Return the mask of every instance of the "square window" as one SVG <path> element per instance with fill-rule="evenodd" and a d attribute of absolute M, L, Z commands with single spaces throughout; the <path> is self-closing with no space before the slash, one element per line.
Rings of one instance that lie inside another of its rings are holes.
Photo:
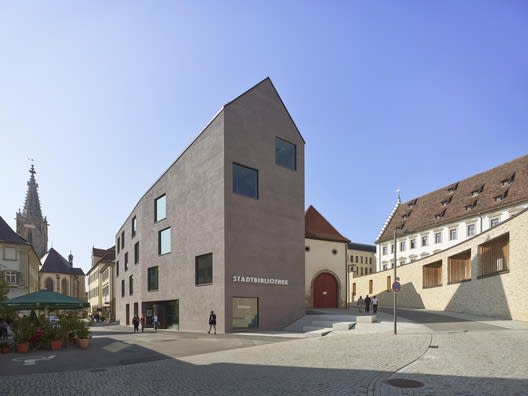
<path fill-rule="evenodd" d="M 457 229 L 455 228 L 449 230 L 449 240 L 456 240 L 457 238 Z"/>
<path fill-rule="evenodd" d="M 158 251 L 159 255 L 163 255 L 169 253 L 171 250 L 171 230 L 170 228 L 166 228 L 166 229 L 159 231 L 158 244 Z"/>
<path fill-rule="evenodd" d="M 166 218 L 166 195 L 162 195 L 155 200 L 155 222 L 161 221 L 162 220 Z"/>
<path fill-rule="evenodd" d="M 494 218 L 490 220 L 490 226 L 493 227 L 497 226 L 499 224 L 499 220 L 498 218 Z"/>
<path fill-rule="evenodd" d="M 387 246 L 383 246 L 382 249 L 382 255 L 386 255 L 388 254 L 388 250 Z"/>
<path fill-rule="evenodd" d="M 4 274 L 4 282 L 8 285 L 16 285 L 17 283 L 17 275 L 16 271 L 5 271 Z"/>
<path fill-rule="evenodd" d="M 467 226 L 467 236 L 470 237 L 476 234 L 476 228 L 475 224 L 471 224 Z"/>
<path fill-rule="evenodd" d="M 3 250 L 4 255 L 3 253 L 4 260 L 11 261 L 16 261 L 17 259 L 17 252 L 16 248 L 12 247 L 4 247 Z"/>
<path fill-rule="evenodd" d="M 406 245 L 405 241 L 401 241 L 403 242 L 400 242 L 400 251 L 402 251 L 402 252 L 406 250 Z"/>
<path fill-rule="evenodd" d="M 233 164 L 233 192 L 237 194 L 243 195 L 249 197 L 258 199 L 258 170 L 257 170 L 234 163 Z"/>
<path fill-rule="evenodd" d="M 416 239 L 411 239 L 410 242 L 410 249 L 412 249 L 416 248 Z"/>
<path fill-rule="evenodd" d="M 152 267 L 148 268 L 148 291 L 157 291 L 159 287 L 158 280 L 159 275 L 159 271 L 158 266 L 154 266 L 156 267 Z"/>
<path fill-rule="evenodd" d="M 276 164 L 296 171 L 296 146 L 286 141 L 276 137 L 275 144 L 275 150 Z"/>
<path fill-rule="evenodd" d="M 442 242 L 442 233 L 440 232 L 436 232 L 435 235 L 435 243 L 438 244 Z"/>
<path fill-rule="evenodd" d="M 422 246 L 428 246 L 428 237 L 429 236 L 425 235 L 421 237 Z"/>
<path fill-rule="evenodd" d="M 211 253 L 195 257 L 195 285 L 212 284 L 213 282 L 213 258 L 212 253 Z"/>

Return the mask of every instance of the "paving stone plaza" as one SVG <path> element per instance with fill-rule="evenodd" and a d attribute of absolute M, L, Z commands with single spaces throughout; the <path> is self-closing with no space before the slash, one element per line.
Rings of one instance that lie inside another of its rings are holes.
<path fill-rule="evenodd" d="M 310 337 L 286 333 L 210 335 L 194 333 L 150 332 L 135 334 L 124 326 L 95 327 L 91 347 L 86 352 L 70 348 L 62 351 L 36 351 L 27 355 L 11 353 L 0 355 L 0 395 L 245 395 L 528 395 L 528 322 L 486 320 L 482 318 L 460 319 L 449 317 L 445 320 L 419 324 L 400 317 L 398 324 L 398 335 L 393 335 L 393 321 L 389 311 L 378 313 L 378 323 L 359 323 L 353 330 L 333 332 L 323 337 Z"/>

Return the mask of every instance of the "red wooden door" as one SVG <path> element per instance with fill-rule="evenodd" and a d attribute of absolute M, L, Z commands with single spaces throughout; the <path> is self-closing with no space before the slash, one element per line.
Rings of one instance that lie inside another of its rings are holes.
<path fill-rule="evenodd" d="M 322 273 L 318 275 L 314 282 L 314 302 L 313 304 L 314 308 L 337 308 L 338 299 L 337 298 L 337 281 L 334 276 L 328 273 Z"/>

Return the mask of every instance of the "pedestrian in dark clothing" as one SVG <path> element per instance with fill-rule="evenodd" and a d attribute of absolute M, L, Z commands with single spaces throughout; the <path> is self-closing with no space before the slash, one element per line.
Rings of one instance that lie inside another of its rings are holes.
<path fill-rule="evenodd" d="M 367 295 L 365 298 L 364 303 L 365 301 L 365 312 L 370 312 L 370 310 L 371 298 Z"/>
<path fill-rule="evenodd" d="M 209 326 L 208 334 L 210 334 L 212 327 L 214 330 L 214 334 L 216 334 L 216 315 L 213 310 L 212 312 L 211 310 L 208 322 L 210 327 Z"/>
<path fill-rule="evenodd" d="M 138 316 L 136 314 L 133 318 L 132 322 L 133 324 L 135 334 L 137 332 L 139 332 L 139 326 L 140 320 Z"/>
<path fill-rule="evenodd" d="M 145 318 L 143 314 L 140 319 L 141 329 L 142 333 L 144 332 L 145 320 Z"/>

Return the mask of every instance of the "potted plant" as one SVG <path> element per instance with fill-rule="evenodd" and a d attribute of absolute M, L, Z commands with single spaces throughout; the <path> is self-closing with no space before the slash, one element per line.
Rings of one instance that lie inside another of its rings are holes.
<path fill-rule="evenodd" d="M 63 341 L 64 337 L 64 331 L 59 324 L 50 324 L 44 328 L 43 335 L 43 341 L 49 345 L 52 350 L 58 350 L 62 348 Z"/>
<path fill-rule="evenodd" d="M 3 353 L 8 353 L 9 351 L 9 343 L 7 341 L 4 341 L 0 342 L 0 352 Z"/>
<path fill-rule="evenodd" d="M 90 332 L 88 326 L 88 325 L 83 322 L 80 322 L 80 326 L 77 330 L 76 334 L 78 338 L 78 345 L 81 349 L 85 349 L 87 348 L 89 344 Z"/>
<path fill-rule="evenodd" d="M 15 318 L 12 329 L 14 333 L 15 347 L 16 351 L 19 352 L 24 353 L 29 351 L 29 343 L 34 334 L 34 328 L 29 317 Z"/>

